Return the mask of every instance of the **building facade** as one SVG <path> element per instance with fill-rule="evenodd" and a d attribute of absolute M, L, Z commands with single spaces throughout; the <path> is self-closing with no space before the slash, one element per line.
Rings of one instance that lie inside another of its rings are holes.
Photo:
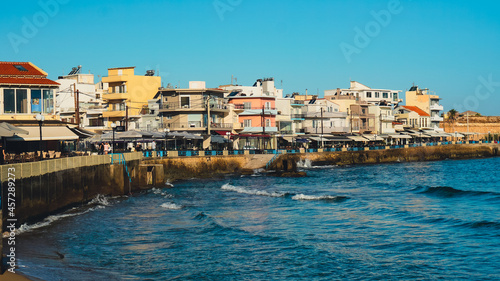
<path fill-rule="evenodd" d="M 429 115 L 430 123 L 428 127 L 436 131 L 443 131 L 439 124 L 444 120 L 440 112 L 443 111 L 443 106 L 439 104 L 440 97 L 427 89 L 421 89 L 417 86 L 412 86 L 409 91 L 406 92 L 406 106 L 413 106 L 417 107 L 425 112 Z"/>
<path fill-rule="evenodd" d="M 225 136 L 225 132 L 231 132 L 234 127 L 232 114 L 233 110 L 224 97 L 225 90 L 213 88 L 206 88 L 204 81 L 190 81 L 188 89 L 175 89 L 171 88 L 167 89 L 161 88 L 155 97 L 160 99 L 159 112 L 162 119 L 162 128 L 169 131 L 186 131 L 197 134 L 208 134 L 212 131 L 221 131 Z"/>
<path fill-rule="evenodd" d="M 135 67 L 124 67 L 120 68 L 112 68 L 108 69 L 108 76 L 102 78 L 102 82 L 107 84 L 108 91 L 101 97 L 106 102 L 107 110 L 103 112 L 104 123 L 108 126 L 112 123 L 124 126 L 128 128 L 130 123 L 135 123 L 140 117 L 140 115 L 148 105 L 148 100 L 153 99 L 161 85 L 161 77 L 155 76 L 149 71 L 143 76 L 135 75 L 134 71 Z"/>
<path fill-rule="evenodd" d="M 55 93 L 59 87 L 58 83 L 47 78 L 47 73 L 30 62 L 0 62 L 0 104 L 3 104 L 0 108 L 0 120 L 7 121 L 20 121 L 35 122 L 34 115 L 38 114 L 42 114 L 46 120 L 60 120 L 56 113 Z"/>

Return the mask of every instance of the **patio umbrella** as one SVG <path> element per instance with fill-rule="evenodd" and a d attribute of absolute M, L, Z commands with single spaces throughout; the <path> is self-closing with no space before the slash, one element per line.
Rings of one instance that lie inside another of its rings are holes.
<path fill-rule="evenodd" d="M 203 139 L 203 137 L 197 135 L 191 134 L 185 131 L 180 133 L 184 138 L 189 139 Z"/>
<path fill-rule="evenodd" d="M 122 139 L 134 139 L 145 138 L 149 138 L 153 136 L 152 133 L 141 131 L 127 131 L 125 132 L 121 132 L 116 135 L 117 138 Z"/>

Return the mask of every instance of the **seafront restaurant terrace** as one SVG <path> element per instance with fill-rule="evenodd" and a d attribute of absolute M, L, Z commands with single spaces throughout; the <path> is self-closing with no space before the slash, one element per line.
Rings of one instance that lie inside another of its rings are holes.
<path fill-rule="evenodd" d="M 9 137 L 1 137 L 7 145 L 6 156 L 3 164 L 30 162 L 69 157 L 91 155 L 104 155 L 114 153 L 142 152 L 143 157 L 179 157 L 229 155 L 258 154 L 309 153 L 320 152 L 353 151 L 396 149 L 411 147 L 475 143 L 499 143 L 486 137 L 481 141 L 466 141 L 466 135 L 439 133 L 414 130 L 398 134 L 384 135 L 367 134 L 323 135 L 275 136 L 278 144 L 277 149 L 261 149 L 245 146 L 240 149 L 233 149 L 233 142 L 237 141 L 239 135 L 211 135 L 211 149 L 202 150 L 203 137 L 186 132 L 153 132 L 131 131 L 116 133 L 114 137 L 112 131 L 101 135 L 94 135 L 80 128 L 59 127 L 60 131 L 45 135 L 44 140 L 49 139 L 51 136 L 58 139 L 49 144 L 48 140 L 43 146 L 42 158 L 40 158 L 38 138 L 39 134 L 28 135 L 25 130 L 12 126 L 22 131 L 17 134 Z M 32 127 L 28 130 L 34 132 L 36 128 Z M 2 127 L 0 123 L 0 133 L 2 133 Z M 65 138 L 61 133 L 67 134 Z M 17 147 L 14 153 L 13 147 Z"/>

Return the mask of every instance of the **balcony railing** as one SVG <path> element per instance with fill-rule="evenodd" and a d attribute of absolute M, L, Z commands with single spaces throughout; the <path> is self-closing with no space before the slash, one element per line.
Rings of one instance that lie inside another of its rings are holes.
<path fill-rule="evenodd" d="M 303 119 L 305 118 L 305 114 L 291 114 L 291 118 L 294 119 Z"/>
<path fill-rule="evenodd" d="M 444 118 L 439 116 L 431 116 L 430 119 L 431 122 L 440 122 L 444 120 Z"/>
<path fill-rule="evenodd" d="M 203 122 L 199 121 L 191 121 L 189 122 L 178 122 L 166 123 L 162 124 L 161 128 L 178 129 L 194 129 L 207 128 L 207 124 Z M 233 129 L 233 124 L 231 123 L 211 123 L 210 127 L 212 128 L 210 129 Z"/>
<path fill-rule="evenodd" d="M 388 115 L 384 115 L 379 118 L 383 121 L 395 121 L 395 116 Z"/>
<path fill-rule="evenodd" d="M 181 105 L 180 103 L 176 102 L 174 103 L 164 103 L 160 105 L 160 109 L 167 110 L 190 110 L 188 109 L 195 110 L 206 110 L 207 106 L 206 104 L 199 104 L 196 106 L 190 105 L 192 104 L 187 104 Z M 227 104 L 210 104 L 210 110 L 229 110 L 229 108 Z"/>
<path fill-rule="evenodd" d="M 430 110 L 435 111 L 443 111 L 444 109 L 444 107 L 443 106 L 438 104 L 433 104 L 435 105 L 430 105 Z"/>

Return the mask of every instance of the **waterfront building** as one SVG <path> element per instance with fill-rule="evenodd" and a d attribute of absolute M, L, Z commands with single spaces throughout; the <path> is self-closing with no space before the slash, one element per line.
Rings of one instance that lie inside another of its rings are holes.
<path fill-rule="evenodd" d="M 56 105 L 55 94 L 60 84 L 47 78 L 48 74 L 40 68 L 30 62 L 0 62 L 0 105 L 0 122 L 3 121 L 13 124 L 29 134 L 17 134 L 11 137 L 5 137 L 7 151 L 19 153 L 24 152 L 28 152 L 32 153 L 39 150 L 50 151 L 60 151 L 63 141 L 73 141 L 78 140 L 78 136 L 71 131 L 66 125 L 61 123 L 59 116 L 56 113 Z M 40 142 L 40 128 L 42 131 L 42 142 Z M 40 116 L 40 121 L 35 118 Z"/>
<path fill-rule="evenodd" d="M 391 134 L 395 133 L 395 129 L 392 122 L 396 121 L 395 117 L 393 114 L 393 108 L 388 105 L 369 105 L 369 113 L 374 115 L 374 125 L 375 133 L 379 135 L 384 134 Z"/>
<path fill-rule="evenodd" d="M 108 90 L 103 94 L 102 98 L 105 102 L 107 106 L 107 110 L 102 113 L 104 120 L 104 124 L 110 129 L 111 122 L 123 126 L 127 129 L 134 129 L 137 120 L 141 117 L 140 114 L 148 104 L 148 100 L 153 99 L 161 85 L 161 77 L 154 75 L 154 71 L 150 70 L 143 76 L 139 75 L 135 75 L 134 71 L 135 67 L 123 67 L 119 68 L 109 68 L 107 77 L 102 77 L 102 83 L 107 85 Z"/>
<path fill-rule="evenodd" d="M 217 88 L 206 88 L 206 83 L 203 81 L 190 81 L 188 89 L 172 88 L 161 88 L 157 93 L 155 98 L 160 99 L 159 110 L 163 129 L 171 132 L 176 131 L 186 131 L 190 133 L 201 134 L 208 134 L 214 132 L 218 132 L 222 135 L 226 135 L 226 132 L 233 132 L 234 125 L 232 121 L 234 116 L 232 115 L 234 111 L 232 107 L 228 104 L 223 95 L 228 91 Z"/>
<path fill-rule="evenodd" d="M 152 132 L 163 131 L 162 120 L 160 116 L 160 107 L 161 99 L 152 99 L 148 101 L 148 105 L 143 111 L 140 119 L 136 123 L 135 128 L 143 131 Z"/>
<path fill-rule="evenodd" d="M 298 130 L 303 133 L 308 134 L 323 134 L 346 133 L 350 130 L 347 125 L 347 112 L 340 112 L 340 106 L 332 101 L 322 98 L 320 99 L 312 99 L 304 102 L 304 106 L 300 108 L 302 116 L 295 116 L 298 117 L 304 118 Z"/>
<path fill-rule="evenodd" d="M 59 78 L 55 81 L 60 84 L 56 94 L 56 114 L 58 114 L 63 122 L 72 123 L 84 128 L 95 130 L 103 129 L 103 120 L 102 116 L 103 112 L 103 103 L 100 94 L 96 93 L 96 87 L 94 83 L 94 74 L 81 74 L 81 66 L 73 68 L 69 74 L 65 76 L 59 76 Z M 77 114 L 75 111 L 75 106 L 78 102 L 77 108 Z M 76 113 L 79 117 L 79 120 L 76 119 Z"/>
<path fill-rule="evenodd" d="M 440 97 L 433 92 L 429 91 L 429 89 L 421 89 L 417 86 L 412 86 L 409 91 L 406 91 L 406 106 L 413 106 L 417 107 L 429 115 L 430 123 L 428 127 L 436 131 L 443 131 L 443 129 L 438 127 L 441 121 L 445 120 L 441 116 L 440 112 L 443 111 L 443 106 L 439 104 Z"/>
<path fill-rule="evenodd" d="M 351 81 L 349 89 L 341 89 L 339 88 L 331 90 L 324 90 L 324 97 L 331 100 L 342 99 L 342 97 L 349 96 L 353 97 L 358 100 L 363 100 L 369 104 L 373 104 L 380 105 L 378 104 L 388 105 L 397 104 L 399 101 L 399 91 L 395 90 L 383 89 L 373 89 L 367 86 L 355 81 Z"/>
<path fill-rule="evenodd" d="M 284 135 L 292 135 L 296 132 L 296 128 L 292 119 L 292 113 L 293 109 L 292 104 L 294 104 L 294 99 L 290 97 L 286 97 L 284 98 L 276 98 L 276 103 L 275 101 L 277 111 L 276 120 L 276 126 L 279 134 Z"/>
<path fill-rule="evenodd" d="M 363 101 L 357 101 L 356 103 L 350 104 L 347 117 L 350 125 L 349 130 L 350 133 L 369 134 L 376 132 L 375 123 L 375 114 L 370 113 L 370 105 Z M 348 100 L 339 100 L 342 101 L 350 101 Z"/>
<path fill-rule="evenodd" d="M 47 78 L 47 73 L 30 62 L 0 62 L 0 101 L 2 105 L 0 108 L 0 121 L 26 121 L 31 122 L 35 121 L 33 116 L 40 113 L 44 116 L 46 120 L 60 120 L 56 114 L 54 94 L 60 84 Z"/>
<path fill-rule="evenodd" d="M 283 90 L 275 87 L 274 82 L 274 78 L 267 78 L 263 79 L 258 79 L 253 86 L 227 85 L 219 86 L 229 91 L 227 97 L 229 104 L 234 104 L 236 110 L 238 110 L 238 117 L 239 121 L 242 126 L 242 130 L 239 136 L 241 140 L 239 147 L 246 147 L 266 149 L 275 148 L 277 144 L 275 135 L 278 131 L 276 119 L 277 114 L 276 103 L 276 98 L 283 98 Z M 288 126 L 285 124 L 285 128 Z"/>
<path fill-rule="evenodd" d="M 395 117 L 397 121 L 403 125 L 403 128 L 414 128 L 419 129 L 430 128 L 431 122 L 430 116 L 428 113 L 416 106 L 398 106 L 395 110 Z"/>

